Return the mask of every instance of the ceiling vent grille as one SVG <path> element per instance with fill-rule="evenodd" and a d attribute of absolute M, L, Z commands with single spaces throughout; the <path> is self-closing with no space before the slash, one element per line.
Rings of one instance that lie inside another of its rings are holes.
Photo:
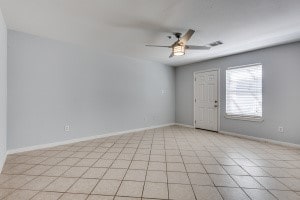
<path fill-rule="evenodd" d="M 218 46 L 223 44 L 223 42 L 221 41 L 216 41 L 209 44 L 212 48 L 213 47 Z"/>

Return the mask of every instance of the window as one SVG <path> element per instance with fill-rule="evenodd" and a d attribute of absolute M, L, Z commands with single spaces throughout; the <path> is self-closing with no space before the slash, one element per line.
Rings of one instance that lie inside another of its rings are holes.
<path fill-rule="evenodd" d="M 262 120 L 262 64 L 255 64 L 253 65 L 243 66 L 239 67 L 229 68 L 226 72 L 226 116 L 229 117 L 240 119 L 258 120 Z"/>

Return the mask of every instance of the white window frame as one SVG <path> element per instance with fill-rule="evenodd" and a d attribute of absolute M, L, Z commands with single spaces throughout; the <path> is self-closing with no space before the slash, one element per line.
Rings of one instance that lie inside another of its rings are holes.
<path fill-rule="evenodd" d="M 231 115 L 226 113 L 227 107 L 227 103 L 226 101 L 225 104 L 225 118 L 232 119 L 248 121 L 261 122 L 264 120 L 263 117 L 263 74 L 262 75 L 262 116 L 253 116 L 235 115 Z M 244 68 L 259 65 L 261 65 L 263 70 L 263 67 L 262 63 L 255 63 L 253 64 L 244 65 L 238 66 L 230 67 L 226 69 L 225 76 L 225 100 L 227 101 L 227 88 L 226 84 L 227 80 L 227 76 L 226 74 L 227 70 L 240 68 Z M 263 73 L 263 71 L 261 72 Z"/>

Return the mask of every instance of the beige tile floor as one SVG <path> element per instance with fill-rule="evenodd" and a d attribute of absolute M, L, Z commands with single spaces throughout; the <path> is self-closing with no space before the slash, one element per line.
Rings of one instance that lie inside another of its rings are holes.
<path fill-rule="evenodd" d="M 8 156 L 7 160 L 0 178 L 0 199 L 41 200 L 104 200 L 157 199 L 204 200 L 271 200 L 275 199 L 284 200 L 300 200 L 300 150 L 237 138 L 200 130 L 173 126 L 169 127 L 80 142 L 51 148 L 16 154 Z"/>

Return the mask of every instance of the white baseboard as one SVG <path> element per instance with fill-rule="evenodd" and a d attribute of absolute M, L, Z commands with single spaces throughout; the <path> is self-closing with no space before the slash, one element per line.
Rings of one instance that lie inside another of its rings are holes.
<path fill-rule="evenodd" d="M 228 135 L 241 138 L 247 139 L 255 141 L 267 143 L 272 144 L 278 145 L 291 148 L 295 148 L 300 149 L 300 144 L 297 144 L 285 142 L 269 139 L 262 138 L 251 136 L 226 131 L 222 131 L 217 132 L 225 135 Z M 175 123 L 175 125 L 181 126 L 189 128 L 194 128 L 194 126 L 179 123 Z"/>
<path fill-rule="evenodd" d="M 183 124 L 179 123 L 175 123 L 175 125 L 189 128 L 194 128 L 194 126 L 190 125 Z"/>
<path fill-rule="evenodd" d="M 0 173 L 1 173 L 5 163 L 7 155 L 7 152 L 1 160 L 0 158 Z"/>
<path fill-rule="evenodd" d="M 57 142 L 45 144 L 38 145 L 26 147 L 21 148 L 13 149 L 7 151 L 7 155 L 18 153 L 41 149 L 53 147 L 61 145 L 71 144 L 74 143 L 84 141 L 96 139 L 119 135 L 129 133 L 142 131 L 147 130 L 175 125 L 175 123 L 168 123 L 170 124 L 165 124 L 156 126 L 152 126 L 143 128 L 129 130 L 116 132 L 108 133 L 86 137 L 79 138 Z"/>
<path fill-rule="evenodd" d="M 219 133 L 226 135 L 228 135 L 241 138 L 247 139 L 255 141 L 267 143 L 272 144 L 278 145 L 286 147 L 295 148 L 299 148 L 300 150 L 300 145 L 298 144 L 291 143 L 278 141 L 276 140 L 262 138 L 251 136 L 241 134 L 237 133 L 230 132 L 226 131 L 219 131 Z"/>

